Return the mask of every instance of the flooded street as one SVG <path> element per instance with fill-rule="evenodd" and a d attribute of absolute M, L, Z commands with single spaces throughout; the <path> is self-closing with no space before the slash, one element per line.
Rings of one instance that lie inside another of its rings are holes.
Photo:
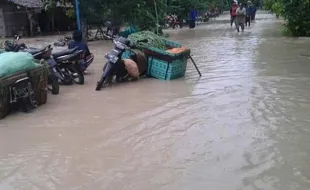
<path fill-rule="evenodd" d="M 308 190 L 310 185 L 310 167 L 309 163 L 310 151 L 310 95 L 310 59 L 299 55 L 309 53 L 310 39 L 281 37 L 281 23 L 271 15 L 259 14 L 253 26 L 238 34 L 225 19 L 212 24 L 200 25 L 194 30 L 186 29 L 169 31 L 170 37 L 191 48 L 194 57 L 203 75 L 200 79 L 192 64 L 188 62 L 186 77 L 171 81 L 163 81 L 152 79 L 144 79 L 138 82 L 116 85 L 96 93 L 95 87 L 105 61 L 103 56 L 112 46 L 111 42 L 92 42 L 90 47 L 97 60 L 88 71 L 92 74 L 86 76 L 86 83 L 82 86 L 75 85 L 62 87 L 59 96 L 49 95 L 48 103 L 29 114 L 19 113 L 13 114 L 0 121 L 0 190 L 99 190 L 200 190 L 204 189 L 217 190 Z"/>

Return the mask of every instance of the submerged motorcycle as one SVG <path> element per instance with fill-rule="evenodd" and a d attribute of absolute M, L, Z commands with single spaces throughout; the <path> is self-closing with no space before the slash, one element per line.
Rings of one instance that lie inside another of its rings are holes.
<path fill-rule="evenodd" d="M 100 81 L 97 82 L 96 91 L 98 91 L 104 86 L 108 85 L 113 82 L 114 79 L 117 82 L 121 82 L 125 80 L 128 75 L 124 62 L 122 59 L 122 54 L 126 51 L 124 50 L 128 50 L 130 51 L 131 49 L 136 47 L 135 43 L 123 37 L 119 37 L 113 40 L 114 46 L 114 48 L 110 52 L 105 55 L 106 60 L 107 58 L 107 62 L 105 65 L 103 69 L 103 73 L 101 77 Z M 142 42 L 147 42 L 148 40 L 147 39 L 143 40 L 137 41 L 137 43 Z"/>

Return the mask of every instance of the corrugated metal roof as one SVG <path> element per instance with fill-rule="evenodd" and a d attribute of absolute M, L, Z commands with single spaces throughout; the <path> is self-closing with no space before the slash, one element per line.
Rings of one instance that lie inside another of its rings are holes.
<path fill-rule="evenodd" d="M 41 0 L 8 0 L 8 1 L 24 7 L 31 8 L 42 8 L 43 6 L 43 4 Z"/>

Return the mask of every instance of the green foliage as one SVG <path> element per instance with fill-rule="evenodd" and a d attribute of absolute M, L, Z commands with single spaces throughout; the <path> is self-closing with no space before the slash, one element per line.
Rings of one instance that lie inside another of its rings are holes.
<path fill-rule="evenodd" d="M 68 9 L 66 12 L 66 16 L 70 18 L 75 18 L 75 10 L 72 8 Z"/>
<path fill-rule="evenodd" d="M 92 24 L 96 24 L 103 23 L 103 21 L 108 19 L 113 21 L 115 23 L 119 24 L 128 23 L 137 27 L 143 30 L 146 29 L 151 29 L 156 28 L 156 15 L 154 3 L 154 0 L 79 0 L 80 2 L 81 17 L 87 20 L 88 23 Z M 165 7 L 164 0 L 156 0 L 156 3 L 158 11 L 158 17 L 163 18 Z"/>
<path fill-rule="evenodd" d="M 286 27 L 287 27 L 286 33 L 296 36 L 310 36 L 310 1 L 308 0 L 266 0 L 265 3 L 265 7 L 267 10 L 271 10 L 273 12 L 277 15 L 281 15 L 286 19 L 287 23 Z"/>
<path fill-rule="evenodd" d="M 92 24 L 96 24 L 103 23 L 103 21 L 108 19 L 113 21 L 115 23 L 122 24 L 127 23 L 131 25 L 135 26 L 142 30 L 150 30 L 155 32 L 158 25 L 156 24 L 162 24 L 165 13 L 174 13 L 183 19 L 187 19 L 191 7 L 195 8 L 200 12 L 204 12 L 211 6 L 221 8 L 222 0 L 79 0 L 80 15 L 84 23 Z M 51 11 L 55 8 L 57 0 L 43 0 L 45 5 L 45 9 Z M 71 17 L 75 16 L 75 9 L 67 9 L 67 16 Z M 75 6 L 75 0 L 59 0 L 62 1 L 70 2 Z M 156 3 L 157 11 L 157 15 L 155 10 L 154 2 Z M 223 2 L 229 2 L 224 0 Z"/>
<path fill-rule="evenodd" d="M 282 15 L 283 13 L 283 7 L 282 2 L 276 2 L 272 4 L 271 8 L 272 12 L 273 12 L 277 15 Z"/>
<path fill-rule="evenodd" d="M 189 18 L 188 17 L 188 13 L 189 13 L 191 8 L 193 7 L 194 8 L 199 12 L 206 12 L 211 6 L 214 7 L 221 8 L 221 5 L 222 1 L 220 0 L 170 0 L 168 4 L 167 11 L 165 12 L 176 14 L 185 19 Z"/>
<path fill-rule="evenodd" d="M 272 7 L 275 2 L 275 0 L 265 0 L 264 3 L 264 8 L 267 10 L 271 10 L 272 12 Z"/>

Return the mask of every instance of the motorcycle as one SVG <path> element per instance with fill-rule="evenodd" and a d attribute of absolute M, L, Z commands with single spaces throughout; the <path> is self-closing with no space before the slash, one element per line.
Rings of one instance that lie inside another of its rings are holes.
<path fill-rule="evenodd" d="M 107 58 L 107 62 L 105 65 L 103 69 L 103 73 L 101 77 L 100 81 L 97 82 L 96 91 L 100 91 L 103 86 L 104 85 L 108 85 L 113 82 L 113 78 L 117 82 L 121 82 L 126 80 L 126 77 L 128 77 L 128 73 L 125 67 L 124 61 L 121 59 L 122 55 L 125 51 L 135 47 L 135 43 L 123 37 L 118 37 L 113 40 L 114 46 L 114 48 L 110 52 L 105 55 L 106 60 Z M 141 41 L 137 41 L 137 43 L 142 42 L 146 42 L 149 40 L 139 40 Z"/>
<path fill-rule="evenodd" d="M 33 58 L 39 60 L 44 60 L 49 64 L 50 68 L 50 74 L 48 77 L 48 84 L 52 86 L 47 89 L 52 92 L 53 95 L 59 94 L 59 86 L 57 78 L 55 76 L 55 62 L 51 56 L 51 54 L 53 49 L 50 44 L 42 49 L 31 48 L 27 47 L 24 43 L 19 44 L 18 42 L 20 38 L 21 37 L 16 35 L 14 41 L 13 39 L 13 43 L 7 40 L 4 44 L 4 48 L 6 51 L 17 52 L 27 52 L 31 54 L 32 54 Z"/>
<path fill-rule="evenodd" d="M 176 15 L 169 15 L 171 16 L 167 16 L 164 21 L 165 23 L 166 28 L 171 28 L 175 29 L 176 27 L 181 28 L 183 27 L 183 21 L 179 19 Z"/>
<path fill-rule="evenodd" d="M 57 70 L 57 76 L 56 74 L 57 79 L 61 81 L 62 84 L 66 85 L 70 85 L 74 83 L 82 85 L 84 84 L 84 75 L 80 65 L 80 61 L 84 61 L 84 53 L 82 50 L 78 50 L 78 48 L 73 48 L 75 49 L 70 49 L 57 53 L 52 54 L 52 56 L 56 63 L 55 68 L 56 72 Z"/>
<path fill-rule="evenodd" d="M 204 21 L 202 22 L 208 22 L 210 18 L 210 15 L 207 13 L 206 12 L 203 16 L 202 20 Z"/>
<path fill-rule="evenodd" d="M 120 32 L 120 27 L 115 25 L 113 25 L 111 21 L 108 21 L 104 23 L 104 26 L 107 28 L 106 31 L 103 31 L 103 35 L 106 40 L 112 40 L 117 37 Z"/>

